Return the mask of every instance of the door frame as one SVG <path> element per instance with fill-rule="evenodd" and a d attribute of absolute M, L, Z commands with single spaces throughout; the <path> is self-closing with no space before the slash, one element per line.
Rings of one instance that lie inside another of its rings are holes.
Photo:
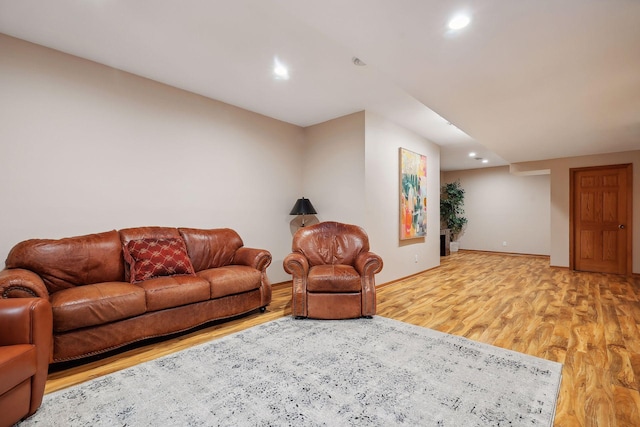
<path fill-rule="evenodd" d="M 626 190 L 627 204 L 627 223 L 625 226 L 627 230 L 626 237 L 626 270 L 625 275 L 632 276 L 633 260 L 632 253 L 633 245 L 632 246 L 633 237 L 633 164 L 629 163 L 627 164 L 605 165 L 601 166 L 574 168 L 570 168 L 570 198 L 569 221 L 570 234 L 569 249 L 569 266 L 570 270 L 575 270 L 575 239 L 576 239 L 574 215 L 575 213 L 575 177 L 578 172 L 599 170 L 606 169 L 625 169 L 627 174 L 627 186 Z"/>

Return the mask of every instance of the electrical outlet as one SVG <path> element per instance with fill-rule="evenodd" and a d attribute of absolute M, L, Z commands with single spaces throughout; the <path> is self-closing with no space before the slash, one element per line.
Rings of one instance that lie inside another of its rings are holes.
<path fill-rule="evenodd" d="M 507 241 L 503 241 L 502 246 L 506 246 L 505 247 L 507 246 Z"/>
<path fill-rule="evenodd" d="M 415 263 L 418 263 L 418 256 L 419 255 L 415 254 Z"/>

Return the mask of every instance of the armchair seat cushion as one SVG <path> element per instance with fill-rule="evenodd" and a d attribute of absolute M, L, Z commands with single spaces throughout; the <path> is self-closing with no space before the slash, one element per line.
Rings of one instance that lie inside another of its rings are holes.
<path fill-rule="evenodd" d="M 146 303 L 147 311 L 156 311 L 168 308 L 175 307 L 207 300 L 210 298 L 210 287 L 207 281 L 195 276 L 179 275 L 153 278 L 135 284 L 144 289 L 146 296 Z"/>
<path fill-rule="evenodd" d="M 338 264 L 334 265 L 329 264 L 327 265 L 319 265 L 311 267 L 307 279 L 307 288 L 308 292 L 352 293 L 361 291 L 362 286 L 360 276 L 352 266 L 348 265 L 342 265 Z"/>
<path fill-rule="evenodd" d="M 197 272 L 198 276 L 208 281 L 211 287 L 211 298 L 217 298 L 249 291 L 260 288 L 261 279 L 261 272 L 252 267 L 237 265 L 230 265 L 224 267 L 214 268 Z"/>
<path fill-rule="evenodd" d="M 3 381 L 0 381 L 0 395 L 4 394 L 12 388 L 35 375 L 37 366 L 36 358 L 37 354 L 35 346 L 30 344 L 18 344 L 20 345 L 3 346 L 0 355 L 0 377 Z"/>
<path fill-rule="evenodd" d="M 69 288 L 53 293 L 50 297 L 50 302 L 52 307 L 55 332 L 62 332 L 102 324 L 140 315 L 146 312 L 145 290 L 139 286 L 124 282 L 108 282 Z"/>

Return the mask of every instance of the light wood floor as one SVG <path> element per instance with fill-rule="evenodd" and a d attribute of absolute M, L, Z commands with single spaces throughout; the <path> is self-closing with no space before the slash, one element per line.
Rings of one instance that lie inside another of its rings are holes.
<path fill-rule="evenodd" d="M 463 251 L 441 258 L 441 267 L 380 287 L 377 292 L 378 315 L 392 318 L 563 363 L 563 377 L 555 422 L 555 426 L 640 426 L 640 279 L 600 274 L 573 272 L 563 268 L 551 268 L 547 257 L 522 256 Z M 131 350 L 99 361 L 50 373 L 45 392 L 52 392 L 118 370 L 290 314 L 290 289 L 288 284 L 274 286 L 273 301 L 264 314 L 258 313 L 210 327 L 166 341 Z"/>

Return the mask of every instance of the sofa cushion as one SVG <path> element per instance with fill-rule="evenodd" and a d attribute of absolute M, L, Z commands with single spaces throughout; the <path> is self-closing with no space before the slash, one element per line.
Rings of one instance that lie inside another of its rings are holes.
<path fill-rule="evenodd" d="M 352 266 L 346 265 L 319 265 L 311 267 L 307 279 L 307 290 L 310 292 L 343 292 L 347 293 L 352 292 L 360 292 L 362 287 L 361 281 L 361 277 Z"/>
<path fill-rule="evenodd" d="M 130 267 L 130 278 L 131 284 L 158 277 L 177 275 L 194 275 L 193 267 L 187 253 L 184 243 L 181 239 L 161 238 L 146 238 L 137 240 L 132 240 L 124 247 L 124 256 Z"/>
<path fill-rule="evenodd" d="M 178 228 L 180 234 L 184 240 L 192 263 L 196 272 L 207 269 L 225 266 L 232 263 L 235 254 L 238 249 L 243 246 L 243 242 L 238 233 L 229 228 L 211 229 L 206 230 L 189 228 Z"/>
<path fill-rule="evenodd" d="M 123 282 L 108 282 L 66 289 L 55 293 L 50 296 L 53 314 L 53 327 L 55 332 L 62 332 L 90 326 L 98 325 L 136 316 L 146 312 L 145 291 L 138 286 Z"/>
<path fill-rule="evenodd" d="M 259 288 L 261 283 L 261 271 L 248 266 L 230 265 L 230 266 L 215 268 L 201 271 L 197 273 L 198 276 L 208 281 L 211 288 L 211 298 L 213 299 L 249 291 Z"/>
<path fill-rule="evenodd" d="M 210 298 L 210 287 L 207 281 L 195 276 L 178 275 L 174 276 L 161 277 L 150 279 L 135 284 L 145 290 L 147 311 L 155 311 L 207 300 Z"/>
<path fill-rule="evenodd" d="M 114 230 L 96 234 L 65 238 L 57 240 L 45 239 L 37 239 L 27 240 L 15 245 L 8 255 L 6 262 L 6 268 L 22 268 L 32 271 L 41 277 L 50 293 L 76 286 L 113 281 L 122 281 L 124 277 L 124 264 L 122 254 L 122 247 L 118 232 Z"/>

